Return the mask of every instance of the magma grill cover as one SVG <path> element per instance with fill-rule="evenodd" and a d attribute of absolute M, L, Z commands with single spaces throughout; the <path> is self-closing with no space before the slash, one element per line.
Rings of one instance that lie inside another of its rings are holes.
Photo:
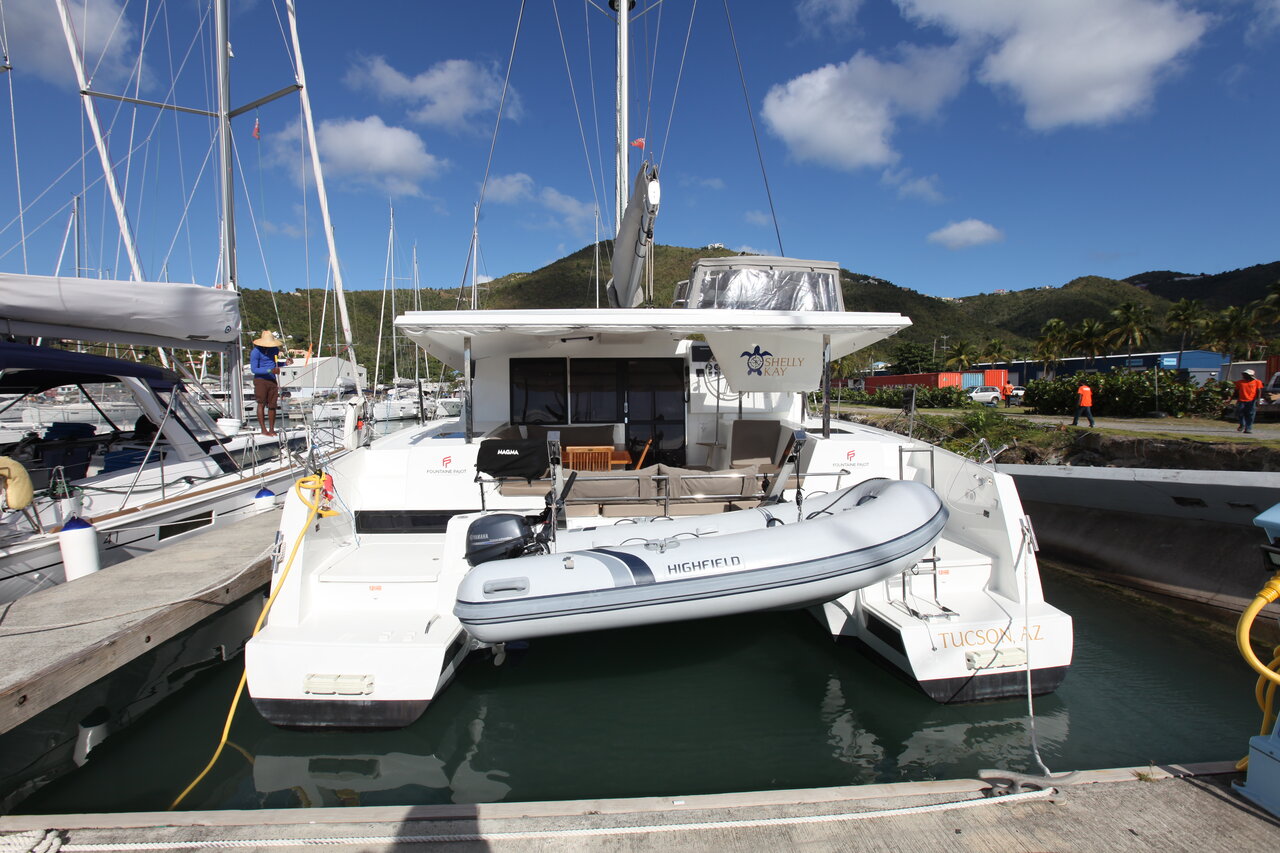
<path fill-rule="evenodd" d="M 513 440 L 489 439 L 481 442 L 477 457 L 477 470 L 494 477 L 520 477 L 530 481 L 544 475 L 550 466 L 545 441 L 528 439 Z"/>

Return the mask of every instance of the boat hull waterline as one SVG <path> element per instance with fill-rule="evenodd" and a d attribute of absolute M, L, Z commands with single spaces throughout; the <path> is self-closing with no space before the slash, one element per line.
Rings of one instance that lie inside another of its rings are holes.
<path fill-rule="evenodd" d="M 459 586 L 454 614 L 473 637 L 487 643 L 774 609 L 798 608 L 824 602 L 896 575 L 911 567 L 939 539 L 949 512 L 935 492 L 921 483 L 876 479 L 805 502 L 799 519 L 786 523 L 796 506 L 789 504 L 740 510 L 709 517 L 610 526 L 562 535 L 562 551 L 483 563 L 471 570 Z M 577 550 L 563 550 L 564 543 L 590 545 Z"/>

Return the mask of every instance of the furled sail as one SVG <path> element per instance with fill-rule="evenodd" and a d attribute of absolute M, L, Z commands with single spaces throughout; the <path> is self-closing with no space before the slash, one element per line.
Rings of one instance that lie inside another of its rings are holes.
<path fill-rule="evenodd" d="M 643 300 L 641 281 L 645 258 L 652 243 L 654 224 L 660 201 L 660 188 L 656 166 L 646 163 L 642 164 L 615 240 L 613 263 L 613 276 L 608 285 L 610 307 L 638 307 Z"/>

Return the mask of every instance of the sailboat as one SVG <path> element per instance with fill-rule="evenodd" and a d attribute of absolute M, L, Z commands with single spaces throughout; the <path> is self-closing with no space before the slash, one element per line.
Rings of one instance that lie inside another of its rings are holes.
<path fill-rule="evenodd" d="M 641 284 L 661 198 L 657 168 L 646 161 L 629 187 L 625 51 L 629 13 L 617 14 L 619 51 L 617 234 L 608 309 L 408 311 L 394 321 L 399 331 L 463 377 L 460 415 L 382 437 L 332 465 L 326 491 L 289 497 L 280 523 L 281 555 L 273 569 L 273 605 L 263 629 L 246 647 L 247 685 L 263 717 L 286 726 L 389 727 L 407 725 L 424 712 L 470 655 L 483 651 L 501 663 L 510 640 L 775 608 L 809 609 L 833 638 L 853 638 L 938 702 L 958 702 L 1051 692 L 1068 673 L 1073 642 L 1071 617 L 1043 600 L 1031 528 L 1011 480 L 992 466 L 907 437 L 829 417 L 829 364 L 910 325 L 900 313 L 846 311 L 838 263 L 780 257 L 740 256 L 699 258 L 669 308 L 646 307 Z M 816 389 L 823 393 L 823 410 L 811 413 L 806 399 Z"/>
<path fill-rule="evenodd" d="M 101 434 L 93 427 L 36 431 L 0 448 L 5 506 L 0 518 L 0 603 L 98 570 L 178 540 L 199 530 L 264 509 L 301 474 L 361 441 L 352 412 L 338 444 L 317 444 L 305 430 L 291 430 L 268 436 L 241 429 L 238 417 L 215 418 L 206 409 L 197 380 L 163 367 L 10 341 L 74 340 L 222 353 L 233 377 L 239 376 L 241 324 L 234 246 L 228 50 L 218 50 L 218 146 L 221 151 L 222 232 L 218 287 L 144 280 L 104 136 L 99 127 L 67 3 L 58 4 L 70 54 L 134 276 L 130 281 L 0 273 L 0 324 L 8 340 L 0 345 L 0 393 L 28 396 L 64 386 L 102 385 L 117 389 L 143 416 L 118 423 L 105 408 L 99 411 L 111 428 Z M 226 0 L 216 5 L 219 44 L 228 44 Z M 239 382 L 231 382 L 232 414 L 241 411 Z M 339 308 L 351 340 L 338 276 Z M 323 199 L 322 175 L 313 155 L 317 183 Z M 297 59 L 298 88 L 303 85 L 301 59 Z M 294 26 L 294 57 L 300 53 Z"/>

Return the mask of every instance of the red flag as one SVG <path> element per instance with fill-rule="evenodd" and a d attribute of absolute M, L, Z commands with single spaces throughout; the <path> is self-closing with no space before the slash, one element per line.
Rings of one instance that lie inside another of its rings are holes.
<path fill-rule="evenodd" d="M 637 138 L 630 143 L 631 147 L 636 147 L 643 150 L 645 143 L 645 138 Z"/>
<path fill-rule="evenodd" d="M 254 139 L 260 139 L 260 127 L 258 118 L 255 118 L 255 123 L 252 134 Z"/>

